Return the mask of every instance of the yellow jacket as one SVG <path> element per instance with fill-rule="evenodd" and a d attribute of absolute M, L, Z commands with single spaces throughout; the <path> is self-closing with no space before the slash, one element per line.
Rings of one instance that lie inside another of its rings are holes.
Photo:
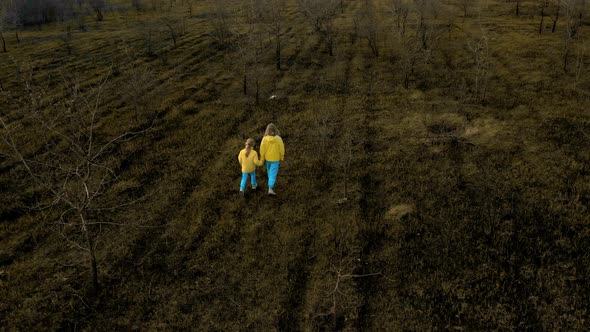
<path fill-rule="evenodd" d="M 240 151 L 240 152 L 238 156 L 238 160 L 240 164 L 242 167 L 242 172 L 245 173 L 250 173 L 255 171 L 256 170 L 256 166 L 262 166 L 263 162 L 259 160 L 257 152 L 252 149 L 249 154 L 250 155 L 246 156 L 246 150 L 245 148 Z"/>
<path fill-rule="evenodd" d="M 260 157 L 261 161 L 268 161 L 272 162 L 277 161 L 284 161 L 284 145 L 281 137 L 277 135 L 273 136 L 267 135 L 262 140 L 260 148 Z"/>

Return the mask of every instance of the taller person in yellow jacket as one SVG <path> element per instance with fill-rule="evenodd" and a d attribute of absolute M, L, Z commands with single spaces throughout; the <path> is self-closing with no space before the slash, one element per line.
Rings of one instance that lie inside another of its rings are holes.
<path fill-rule="evenodd" d="M 277 127 L 272 122 L 267 126 L 260 148 L 260 160 L 266 163 L 268 178 L 268 195 L 276 195 L 274 188 L 278 174 L 280 164 L 284 159 L 284 155 L 285 151 L 283 142 L 280 136 L 280 133 Z"/>

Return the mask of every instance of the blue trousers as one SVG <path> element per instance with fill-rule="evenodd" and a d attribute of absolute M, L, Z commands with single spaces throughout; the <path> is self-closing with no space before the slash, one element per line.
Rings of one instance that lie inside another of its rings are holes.
<path fill-rule="evenodd" d="M 242 178 L 240 186 L 240 191 L 245 191 L 246 184 L 249 176 L 251 177 L 251 184 L 253 188 L 256 187 L 257 187 L 256 176 L 256 171 L 249 173 L 242 173 Z"/>
<path fill-rule="evenodd" d="M 280 163 L 280 161 L 270 162 L 271 161 L 266 161 L 266 165 L 268 177 L 268 188 L 273 189 L 275 184 L 279 169 Z"/>

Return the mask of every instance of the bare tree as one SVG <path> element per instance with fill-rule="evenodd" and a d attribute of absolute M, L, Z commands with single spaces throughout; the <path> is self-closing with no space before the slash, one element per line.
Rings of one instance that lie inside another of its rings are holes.
<path fill-rule="evenodd" d="M 536 2 L 540 10 L 541 20 L 539 26 L 539 34 L 542 34 L 544 27 L 544 21 L 546 14 L 546 10 L 549 4 L 549 0 L 536 0 Z"/>
<path fill-rule="evenodd" d="M 471 7 L 474 5 L 474 0 L 458 0 L 458 5 L 461 9 L 463 11 L 463 15 L 464 17 L 468 17 L 469 16 Z"/>
<path fill-rule="evenodd" d="M 312 26 L 314 31 L 318 33 L 325 43 L 330 56 L 333 56 L 334 40 L 335 40 L 334 35 L 333 20 L 339 5 L 336 0 L 297 0 L 304 14 Z"/>
<path fill-rule="evenodd" d="M 297 2 L 303 13 L 308 20 L 311 24 L 315 32 L 321 30 L 322 26 L 328 18 L 334 14 L 331 8 L 334 5 L 335 1 L 331 0 L 324 1 L 318 0 L 298 0 Z"/>
<path fill-rule="evenodd" d="M 140 125 L 145 118 L 151 118 L 157 109 L 158 103 L 154 89 L 156 86 L 156 77 L 151 67 L 137 64 L 138 56 L 136 49 L 123 39 L 118 45 L 117 50 L 112 59 L 113 66 L 116 71 L 116 76 L 121 75 L 124 82 L 117 89 L 119 97 L 123 100 L 130 106 L 133 113 L 133 119 L 136 125 Z M 124 70 L 120 67 L 122 63 L 131 64 Z"/>
<path fill-rule="evenodd" d="M 137 11 L 142 11 L 144 9 L 144 5 L 142 1 L 140 0 L 131 0 L 131 6 Z"/>
<path fill-rule="evenodd" d="M 19 30 L 22 26 L 23 25 L 21 20 L 19 19 L 19 15 L 16 7 L 13 3 L 13 5 L 8 7 L 6 14 L 6 19 L 8 23 L 14 30 L 17 43 L 20 43 Z"/>
<path fill-rule="evenodd" d="M 103 236 L 110 225 L 125 225 L 103 219 L 105 211 L 122 208 L 134 203 L 134 200 L 123 202 L 115 202 L 107 196 L 114 193 L 113 185 L 119 180 L 116 170 L 116 147 L 124 142 L 136 137 L 149 129 L 130 130 L 109 138 L 99 132 L 98 127 L 103 90 L 109 79 L 109 74 L 88 93 L 82 93 L 78 82 L 74 79 L 67 80 L 69 91 L 60 103 L 51 103 L 44 87 L 35 86 L 31 76 L 25 82 L 24 87 L 25 97 L 15 97 L 7 93 L 3 95 L 22 111 L 26 111 L 27 116 L 21 120 L 11 120 L 9 115 L 0 116 L 1 141 L 15 161 L 19 162 L 40 191 L 42 195 L 35 209 L 52 209 L 58 212 L 59 216 L 53 225 L 68 246 L 76 248 L 88 255 L 92 287 L 94 293 L 99 289 L 98 274 L 97 249 Z M 36 152 L 28 151 L 26 142 L 34 138 L 47 142 Z"/>
<path fill-rule="evenodd" d="M 281 71 L 281 57 L 282 45 L 283 23 L 283 13 L 285 6 L 285 0 L 256 0 L 255 8 L 258 16 L 261 18 L 267 32 L 274 40 L 274 57 L 276 69 Z"/>
<path fill-rule="evenodd" d="M 444 12 L 442 16 L 443 16 L 443 21 L 448 33 L 448 39 L 451 40 L 452 38 L 452 33 L 454 29 L 456 26 L 456 20 L 458 15 L 456 10 L 452 7 L 445 7 L 447 8 L 443 8 Z"/>
<path fill-rule="evenodd" d="M 256 23 L 258 16 L 254 3 L 244 3 L 242 11 L 245 15 L 243 21 L 238 22 L 238 27 L 237 31 L 240 31 L 235 39 L 235 44 L 237 51 L 235 54 L 235 62 L 241 72 L 243 94 L 248 96 L 249 90 L 248 91 L 249 81 L 254 81 L 254 90 L 255 102 L 258 106 L 260 99 L 260 87 L 259 78 L 261 75 L 261 63 L 264 51 L 263 38 L 263 31 Z"/>
<path fill-rule="evenodd" d="M 587 1 L 585 0 L 577 0 L 576 3 L 576 12 L 577 10 L 579 20 L 581 21 L 587 17 L 587 10 L 588 12 Z"/>
<path fill-rule="evenodd" d="M 214 5 L 214 13 L 211 18 L 210 23 L 212 29 L 210 35 L 214 40 L 218 42 L 221 47 L 225 47 L 229 45 L 230 40 L 232 33 L 230 27 L 231 14 L 228 8 L 228 0 L 215 0 Z"/>
<path fill-rule="evenodd" d="M 380 55 L 378 43 L 379 33 L 379 21 L 377 18 L 376 10 L 373 4 L 367 2 L 367 5 L 357 12 L 357 16 L 354 18 L 355 22 L 355 26 L 357 27 L 360 38 L 367 40 L 370 50 L 376 58 Z"/>
<path fill-rule="evenodd" d="M 488 39 L 484 34 L 475 44 L 468 43 L 468 47 L 472 53 L 474 64 L 474 75 L 473 80 L 474 88 L 473 96 L 478 101 L 483 101 L 486 97 L 487 82 L 488 78 L 489 56 Z"/>
<path fill-rule="evenodd" d="M 146 56 L 150 56 L 151 57 L 156 55 L 155 51 L 154 28 L 152 24 L 148 23 L 147 22 L 147 27 L 143 29 L 142 28 L 143 40 L 143 52 Z"/>
<path fill-rule="evenodd" d="M 582 23 L 581 19 L 582 15 L 578 14 L 579 12 L 578 5 L 579 7 L 579 0 L 564 0 L 561 2 L 565 23 L 564 39 L 563 48 L 563 69 L 566 74 L 568 71 L 569 60 L 572 46 L 572 44 L 577 35 L 578 30 Z"/>
<path fill-rule="evenodd" d="M 373 277 L 384 277 L 381 272 L 358 274 L 353 272 L 359 268 L 360 262 L 358 250 L 350 249 L 345 252 L 341 248 L 340 252 L 330 259 L 330 265 L 326 275 L 322 291 L 322 298 L 323 298 L 316 309 L 316 318 L 330 318 L 334 326 L 336 319 L 350 310 L 354 310 L 360 306 L 362 302 L 358 292 L 355 288 L 354 279 Z"/>
<path fill-rule="evenodd" d="M 561 0 L 557 0 L 555 7 L 555 16 L 553 19 L 552 32 L 553 34 L 556 30 L 557 21 L 558 21 L 560 13 L 561 7 Z"/>
<path fill-rule="evenodd" d="M 397 67 L 397 72 L 401 72 L 402 79 L 404 88 L 408 88 L 411 76 L 414 74 L 414 69 L 417 61 L 417 57 L 421 48 L 419 44 L 415 42 L 416 39 L 414 35 L 406 34 L 407 31 L 408 21 L 412 7 L 410 0 L 389 0 L 386 4 L 387 11 L 391 16 L 393 37 L 390 58 L 392 65 Z"/>
<path fill-rule="evenodd" d="M 105 8 L 105 0 L 89 0 L 89 3 L 96 15 L 96 19 L 97 21 L 101 21 L 105 18 L 104 17 L 103 13 Z"/>
<path fill-rule="evenodd" d="M 438 2 L 433 0 L 416 0 L 414 3 L 414 10 L 416 14 L 418 21 L 416 25 L 416 36 L 418 36 L 421 41 L 423 49 L 429 49 L 434 29 L 434 22 L 438 14 Z"/>
<path fill-rule="evenodd" d="M 0 39 L 2 40 L 3 52 L 5 53 L 7 52 L 6 41 L 4 37 L 4 32 L 7 27 L 9 19 L 9 7 L 6 3 L 1 5 L 0 6 Z"/>
<path fill-rule="evenodd" d="M 587 57 L 588 51 L 588 46 L 586 41 L 584 41 L 576 48 L 575 67 L 575 80 L 576 86 L 580 82 L 584 74 L 588 74 L 587 73 L 585 65 Z"/>
<path fill-rule="evenodd" d="M 60 38 L 62 42 L 62 44 L 65 49 L 67 53 L 67 55 L 71 55 L 73 50 L 73 44 L 72 46 L 73 37 L 71 29 L 71 25 L 70 27 L 69 23 L 66 27 L 66 31 Z"/>
<path fill-rule="evenodd" d="M 141 122 L 145 114 L 149 114 L 154 110 L 155 104 L 155 97 L 153 89 L 153 83 L 155 79 L 153 72 L 148 67 L 144 66 L 132 65 L 131 67 L 125 75 L 127 77 L 126 82 L 120 89 L 123 100 L 128 100 L 134 112 L 134 119 L 137 123 Z"/>
<path fill-rule="evenodd" d="M 403 35 L 405 34 L 408 20 L 408 16 L 410 12 L 410 4 L 408 0 L 390 0 L 387 4 L 387 8 L 392 17 L 394 21 L 394 25 L 398 34 Z"/>
<path fill-rule="evenodd" d="M 338 155 L 338 164 L 342 170 L 343 178 L 343 197 L 337 201 L 341 204 L 348 202 L 349 180 L 351 168 L 355 155 L 358 151 L 358 149 L 362 144 L 364 142 L 359 142 L 351 129 L 347 129 L 344 133 L 340 141 L 340 145 Z"/>
<path fill-rule="evenodd" d="M 3 34 L 3 29 L 4 28 L 0 27 L 0 37 L 2 41 L 3 47 L 3 52 L 6 53 L 7 51 L 6 45 L 6 41 Z"/>
<path fill-rule="evenodd" d="M 420 55 L 423 51 L 421 41 L 414 36 L 404 35 L 400 35 L 397 40 L 397 44 L 394 46 L 395 52 L 392 57 L 393 61 L 398 63 L 398 69 L 402 76 L 402 80 L 404 88 L 408 89 L 412 80 L 414 79 L 416 68 L 420 59 Z"/>
<path fill-rule="evenodd" d="M 179 19 L 169 15 L 163 19 L 163 23 L 165 27 L 166 27 L 171 39 L 172 39 L 174 48 L 178 47 L 177 46 L 177 41 L 180 37 L 184 35 L 184 18 Z"/>

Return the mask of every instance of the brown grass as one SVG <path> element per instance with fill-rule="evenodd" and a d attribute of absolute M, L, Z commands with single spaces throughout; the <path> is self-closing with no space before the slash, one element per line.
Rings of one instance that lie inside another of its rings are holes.
<path fill-rule="evenodd" d="M 24 93 L 19 75 L 31 74 L 37 87 L 48 83 L 46 105 L 63 99 L 63 77 L 76 78 L 87 93 L 108 70 L 113 71 L 100 112 L 99 133 L 104 139 L 117 132 L 142 125 L 156 116 L 153 130 L 138 139 L 118 145 L 113 155 L 120 179 L 109 191 L 113 201 L 146 196 L 142 203 L 98 217 L 134 225 L 108 228 L 99 247 L 101 293 L 93 298 L 89 292 L 86 255 L 65 245 L 49 226 L 60 212 L 28 210 L 40 194 L 15 160 L 0 154 L 0 318 L 6 329 L 277 330 L 367 330 L 492 329 L 587 330 L 589 276 L 590 131 L 587 58 L 579 75 L 560 70 L 563 27 L 539 35 L 533 2 L 527 0 L 520 18 L 513 15 L 513 3 L 492 0 L 479 17 L 457 17 L 450 39 L 445 31 L 437 33 L 427 53 L 420 54 L 407 90 L 404 86 L 402 55 L 383 0 L 378 2 L 380 57 L 374 57 L 365 38 L 353 38 L 354 19 L 365 3 L 345 0 L 334 21 L 337 43 L 331 58 L 294 1 L 286 1 L 282 72 L 274 70 L 272 39 L 264 38 L 262 59 L 251 69 L 259 77 L 261 102 L 255 104 L 253 75 L 249 78 L 248 95 L 242 95 L 242 70 L 231 47 L 222 48 L 210 38 L 212 2 L 194 2 L 191 18 L 184 1 L 177 1 L 172 12 L 106 12 L 104 22 L 88 21 L 88 32 L 74 30 L 71 55 L 67 55 L 59 38 L 70 21 L 20 31 L 20 45 L 8 38 L 9 53 L 0 54 L 0 78 L 5 90 L 18 97 Z M 266 171 L 258 168 L 259 191 L 240 198 L 237 193 L 240 175 L 237 154 L 248 136 L 259 142 L 268 122 L 277 123 L 286 145 L 286 156 L 279 175 L 276 198 L 266 197 Z M 487 94 L 482 100 L 474 96 L 475 63 L 468 47 L 485 35 L 489 42 Z M 154 96 L 136 113 L 127 92 L 136 68 L 150 72 L 140 91 Z M 24 126 L 20 139 L 28 157 L 34 158 L 50 137 L 31 133 Z M 186 30 L 175 49 L 162 23 L 165 16 L 185 20 Z M 2 99 L 0 115 L 15 123 L 23 122 L 24 111 Z M 344 195 L 344 170 L 350 153 L 347 202 L 339 204 Z M 586 42 L 588 26 L 583 26 L 573 48 L 581 49 Z M 145 54 L 146 34 L 152 28 L 153 55 Z M 440 24 L 444 17 L 428 19 Z"/>

